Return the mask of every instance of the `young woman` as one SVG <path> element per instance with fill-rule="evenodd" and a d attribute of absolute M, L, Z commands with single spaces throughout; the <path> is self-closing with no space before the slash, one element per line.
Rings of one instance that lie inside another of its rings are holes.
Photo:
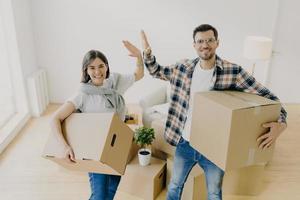
<path fill-rule="evenodd" d="M 124 107 L 125 109 L 124 101 L 121 95 L 136 81 L 141 79 L 144 75 L 143 63 L 141 53 L 138 49 L 127 41 L 123 41 L 124 45 L 130 52 L 130 56 L 135 57 L 136 59 L 136 69 L 134 74 L 124 75 L 110 72 L 108 61 L 104 54 L 96 50 L 90 50 L 84 57 L 82 65 L 82 73 L 81 86 L 78 92 L 71 98 L 66 101 L 53 115 L 51 122 L 52 131 L 57 137 L 65 149 L 65 158 L 70 162 L 75 162 L 76 154 L 75 156 L 71 146 L 65 140 L 62 134 L 61 122 L 74 112 L 74 111 L 79 110 L 84 113 L 91 113 L 114 112 L 118 113 L 121 118 L 124 118 Z M 90 200 L 111 200 L 113 199 L 120 180 L 120 176 L 94 173 L 89 173 L 91 192 Z"/>

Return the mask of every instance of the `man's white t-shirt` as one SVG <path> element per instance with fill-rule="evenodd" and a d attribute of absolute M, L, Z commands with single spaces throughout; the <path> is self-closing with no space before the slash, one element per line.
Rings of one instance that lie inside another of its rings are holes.
<path fill-rule="evenodd" d="M 183 131 L 182 136 L 185 140 L 189 141 L 190 140 L 190 136 L 192 117 L 193 101 L 194 95 L 195 93 L 200 92 L 209 91 L 213 85 L 212 80 L 214 68 L 206 70 L 201 68 L 200 65 L 200 61 L 199 61 L 194 70 L 192 79 L 190 95 L 189 106 L 186 123 Z"/>

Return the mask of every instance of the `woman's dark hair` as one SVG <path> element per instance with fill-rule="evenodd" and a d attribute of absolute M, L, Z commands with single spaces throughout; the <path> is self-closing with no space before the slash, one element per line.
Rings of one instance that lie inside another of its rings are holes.
<path fill-rule="evenodd" d="M 109 77 L 110 73 L 108 61 L 105 55 L 101 52 L 97 50 L 90 50 L 90 51 L 86 53 L 83 59 L 82 66 L 82 75 L 81 82 L 86 83 L 90 80 L 90 78 L 87 72 L 87 69 L 90 63 L 94 61 L 97 58 L 101 59 L 105 64 L 107 68 L 106 76 L 105 78 L 107 79 Z"/>
<path fill-rule="evenodd" d="M 200 25 L 194 29 L 193 34 L 193 38 L 195 42 L 195 36 L 197 33 L 198 32 L 205 32 L 211 30 L 213 31 L 215 39 L 218 40 L 218 33 L 216 29 L 217 28 L 215 28 L 212 26 L 208 24 L 204 24 Z"/>

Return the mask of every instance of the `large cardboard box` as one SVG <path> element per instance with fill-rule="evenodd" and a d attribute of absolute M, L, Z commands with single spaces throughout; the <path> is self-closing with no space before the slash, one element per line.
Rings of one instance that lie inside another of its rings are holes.
<path fill-rule="evenodd" d="M 265 164 L 256 164 L 258 165 L 254 165 L 245 167 L 235 170 L 233 170 L 226 172 L 224 177 L 223 184 L 223 194 L 234 195 L 241 195 L 248 196 L 259 195 L 263 190 L 263 182 L 265 170 Z"/>
<path fill-rule="evenodd" d="M 192 146 L 225 171 L 260 163 L 264 163 L 271 160 L 273 153 L 274 145 L 265 150 L 258 149 L 258 144 L 256 140 L 261 134 L 265 133 L 269 130 L 261 126 L 267 122 L 277 121 L 280 113 L 281 106 L 279 102 L 274 101 L 261 97 L 257 95 L 239 92 L 225 91 L 211 91 L 209 92 L 196 93 L 194 97 L 194 103 L 190 142 Z"/>
<path fill-rule="evenodd" d="M 162 160 L 151 157 L 151 164 L 146 166 L 141 166 L 138 161 L 138 157 L 135 157 L 127 166 L 126 173 L 122 177 L 118 189 L 121 193 L 126 193 L 130 196 L 133 196 L 138 199 L 147 200 L 154 200 L 162 190 L 165 186 L 165 180 L 166 162 Z"/>
<path fill-rule="evenodd" d="M 122 175 L 124 174 L 128 160 L 130 160 L 130 152 L 135 153 L 132 146 L 133 136 L 133 132 L 115 113 L 73 113 L 62 123 L 62 130 L 65 138 L 73 149 L 77 163 L 71 163 L 63 158 L 64 156 L 64 151 L 61 147 L 63 146 L 57 141 L 59 140 L 51 133 L 43 153 L 44 157 L 53 161 L 68 169 L 87 172 L 92 172 L 109 174 Z"/>

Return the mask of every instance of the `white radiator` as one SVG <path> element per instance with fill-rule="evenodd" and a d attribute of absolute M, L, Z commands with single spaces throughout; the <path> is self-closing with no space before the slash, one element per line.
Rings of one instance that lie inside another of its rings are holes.
<path fill-rule="evenodd" d="M 28 89 L 28 93 L 30 104 L 31 112 L 32 116 L 37 117 L 41 116 L 41 115 L 46 109 L 49 103 L 48 87 L 47 80 L 46 71 L 42 69 L 40 69 L 32 74 L 27 80 Z"/>

